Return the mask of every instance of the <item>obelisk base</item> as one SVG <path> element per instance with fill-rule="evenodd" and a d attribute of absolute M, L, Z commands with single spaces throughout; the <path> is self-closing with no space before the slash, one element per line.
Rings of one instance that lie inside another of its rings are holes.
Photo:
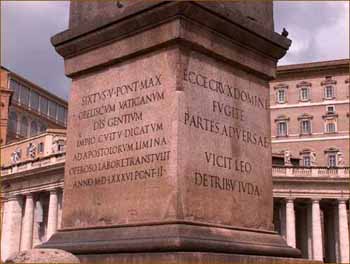
<path fill-rule="evenodd" d="M 153 263 L 162 264 L 202 264 L 216 263 L 225 264 L 242 264 L 244 263 L 255 264 L 319 264 L 323 262 L 303 259 L 285 258 L 266 256 L 243 255 L 235 254 L 214 253 L 196 252 L 161 252 L 159 253 L 137 253 L 107 254 L 85 255 L 80 255 L 78 256 L 82 263 L 92 262 L 93 263 L 110 263 L 127 264 L 131 263 L 136 264 L 149 264 Z"/>
<path fill-rule="evenodd" d="M 281 236 L 274 232 L 251 230 L 235 229 L 216 226 L 205 226 L 198 223 L 176 223 L 158 224 L 154 223 L 149 225 L 116 227 L 96 229 L 66 230 L 60 230 L 51 237 L 49 241 L 39 246 L 41 248 L 58 248 L 72 253 L 76 255 L 84 261 L 88 261 L 90 257 L 95 258 L 112 258 L 119 259 L 123 263 L 124 258 L 126 262 L 133 263 L 134 257 L 146 255 L 154 259 L 157 263 L 165 257 L 157 254 L 161 252 L 170 252 L 180 254 L 182 252 L 192 252 L 189 259 L 200 262 L 200 258 L 196 260 L 194 252 L 202 252 L 202 254 L 223 254 L 223 256 L 230 256 L 230 254 L 237 254 L 284 257 L 287 258 L 300 258 L 300 250 L 288 246 Z M 179 255 L 179 261 L 183 261 L 183 256 Z"/>

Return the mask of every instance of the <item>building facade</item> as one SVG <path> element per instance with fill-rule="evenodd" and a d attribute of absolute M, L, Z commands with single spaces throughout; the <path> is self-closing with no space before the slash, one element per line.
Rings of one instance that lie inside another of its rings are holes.
<path fill-rule="evenodd" d="M 6 260 L 10 255 L 20 251 L 30 249 L 41 243 L 45 242 L 60 226 L 61 215 L 62 211 L 62 202 L 65 156 L 65 151 L 64 149 L 66 137 L 65 130 L 54 130 L 48 129 L 45 133 L 17 142 L 11 143 L 1 147 L 1 156 L 3 157 L 1 161 L 1 206 L 2 210 L 1 215 L 2 220 L 1 237 L 1 255 L 2 261 Z M 20 151 L 27 154 L 16 158 L 12 158 Z"/>
<path fill-rule="evenodd" d="M 273 163 L 272 174 L 274 186 L 273 190 L 274 202 L 274 227 L 286 240 L 289 245 L 300 249 L 304 258 L 345 263 L 349 263 L 349 208 L 350 192 L 349 147 L 349 97 L 348 74 L 349 61 L 336 61 L 302 65 L 284 66 L 279 68 L 277 81 L 271 82 L 271 106 Z M 18 138 L 8 137 L 8 143 L 1 146 L 1 178 L 2 182 L 1 199 L 2 218 L 1 255 L 2 261 L 18 251 L 31 248 L 46 241 L 60 226 L 61 221 L 66 139 L 65 131 L 56 127 L 27 138 Z M 330 93 L 324 85 L 332 85 L 335 92 L 333 99 L 327 97 Z M 326 124 L 335 121 L 335 131 Z M 332 113 L 328 113 L 327 106 L 335 106 Z M 287 121 L 286 128 L 278 122 Z M 309 125 L 303 124 L 303 120 L 311 121 Z M 42 122 L 51 121 L 46 116 Z M 307 92 L 300 90 L 304 87 L 308 88 Z M 17 106 L 10 105 L 8 111 Z M 9 125 L 6 129 L 13 129 Z M 9 94 L 15 92 L 14 88 Z M 335 156 L 329 157 L 334 152 Z"/>
<path fill-rule="evenodd" d="M 30 248 L 45 241 L 60 225 L 60 212 L 63 183 L 65 130 L 67 121 L 67 102 L 63 100 L 6 68 L 1 67 L 0 72 L 1 81 L 0 94 L 1 120 L 0 124 L 1 134 L 1 224 L 1 260 L 5 260 L 11 253 Z"/>
<path fill-rule="evenodd" d="M 276 229 L 286 238 L 288 244 L 301 250 L 303 257 L 311 259 L 322 260 L 326 262 L 349 263 L 349 201 L 350 197 L 349 156 L 349 60 L 337 60 L 322 62 L 283 66 L 278 68 L 276 80 L 270 83 L 270 90 L 272 150 L 276 157 L 282 155 L 282 162 L 276 162 L 273 167 L 274 199 L 274 221 Z"/>
<path fill-rule="evenodd" d="M 280 153 L 286 151 L 292 156 L 301 158 L 301 166 L 309 167 L 314 166 L 340 167 L 349 166 L 349 78 L 349 60 L 337 60 L 324 62 L 282 66 L 278 68 L 277 79 L 270 84 L 270 91 L 272 148 L 274 153 Z"/>
<path fill-rule="evenodd" d="M 1 135 L 1 140 L 2 144 L 10 143 L 40 134 L 49 128 L 58 129 L 65 129 L 67 121 L 67 102 L 11 71 L 1 66 L 0 72 L 1 76 Z"/>

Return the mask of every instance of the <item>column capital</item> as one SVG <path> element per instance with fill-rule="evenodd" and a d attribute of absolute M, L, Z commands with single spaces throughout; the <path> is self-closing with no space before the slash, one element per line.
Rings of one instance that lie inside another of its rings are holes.
<path fill-rule="evenodd" d="M 27 198 L 33 198 L 34 196 L 34 192 L 29 192 L 27 193 L 23 193 L 22 195 Z"/>
<path fill-rule="evenodd" d="M 59 188 L 57 187 L 49 189 L 48 188 L 48 192 L 53 193 L 58 193 L 59 192 Z"/>
<path fill-rule="evenodd" d="M 294 203 L 294 200 L 297 198 L 291 197 L 285 197 L 284 199 L 286 203 Z"/>
<path fill-rule="evenodd" d="M 349 202 L 349 199 L 347 198 L 337 198 L 338 204 L 345 204 Z"/>
<path fill-rule="evenodd" d="M 311 203 L 315 204 L 319 204 L 319 203 L 321 200 L 321 198 L 309 198 L 311 199 Z"/>
<path fill-rule="evenodd" d="M 17 201 L 21 199 L 21 195 L 10 195 L 12 196 L 4 197 L 3 201 L 5 202 L 9 201 L 13 201 L 17 200 Z"/>

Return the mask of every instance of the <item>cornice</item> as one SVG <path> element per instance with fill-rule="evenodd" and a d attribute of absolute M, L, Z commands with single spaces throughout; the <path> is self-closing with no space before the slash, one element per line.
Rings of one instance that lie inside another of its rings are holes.
<path fill-rule="evenodd" d="M 344 73 L 349 73 L 350 67 L 350 60 L 348 59 L 340 59 L 342 60 L 337 60 L 317 62 L 288 65 L 286 65 L 277 67 L 277 79 L 280 78 L 288 76 L 293 76 L 294 74 L 319 73 L 323 73 L 329 71 L 334 71 Z"/>

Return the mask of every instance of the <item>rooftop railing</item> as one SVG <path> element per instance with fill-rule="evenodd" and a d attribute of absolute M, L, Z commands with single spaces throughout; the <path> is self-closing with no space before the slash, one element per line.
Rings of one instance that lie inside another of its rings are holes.
<path fill-rule="evenodd" d="M 350 177 L 350 167 L 337 167 L 333 168 L 325 167 L 301 167 L 273 166 L 272 169 L 272 176 L 275 177 L 314 177 Z"/>

